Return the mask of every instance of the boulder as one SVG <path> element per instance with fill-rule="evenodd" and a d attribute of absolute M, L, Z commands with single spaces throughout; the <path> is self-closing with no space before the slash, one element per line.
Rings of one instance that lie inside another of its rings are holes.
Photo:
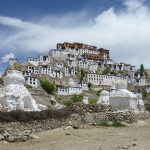
<path fill-rule="evenodd" d="M 4 138 L 2 135 L 2 134 L 0 134 L 0 141 L 5 139 Z"/>

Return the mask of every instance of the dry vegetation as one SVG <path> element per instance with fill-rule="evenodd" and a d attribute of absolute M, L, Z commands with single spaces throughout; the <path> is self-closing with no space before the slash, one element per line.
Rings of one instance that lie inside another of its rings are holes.
<path fill-rule="evenodd" d="M 68 117 L 72 114 L 75 113 L 81 113 L 76 111 L 78 110 L 74 109 L 71 105 L 70 107 L 66 107 L 58 110 L 48 109 L 43 111 L 39 111 L 29 112 L 19 110 L 7 112 L 0 112 L 0 122 L 17 122 L 15 121 L 26 122 L 36 120 L 41 120 L 54 118 L 55 119 L 67 118 Z"/>

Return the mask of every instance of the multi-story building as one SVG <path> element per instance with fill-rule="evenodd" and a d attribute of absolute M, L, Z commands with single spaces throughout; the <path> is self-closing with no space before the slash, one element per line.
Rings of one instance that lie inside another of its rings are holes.
<path fill-rule="evenodd" d="M 78 59 L 78 67 L 81 68 L 88 68 L 89 62 L 85 60 L 80 59 L 79 61 Z"/>
<path fill-rule="evenodd" d="M 90 82 L 94 85 L 101 85 L 108 86 L 112 86 L 119 80 L 124 80 L 120 78 L 122 77 L 111 75 L 106 75 L 91 73 L 89 73 L 85 75 L 87 83 L 88 82 Z M 126 81 L 125 79 L 124 81 Z"/>
<path fill-rule="evenodd" d="M 64 68 L 64 63 L 62 62 L 57 62 L 56 65 L 56 67 L 60 68 Z"/>
<path fill-rule="evenodd" d="M 104 57 L 99 55 L 91 54 L 83 54 L 82 56 L 84 59 L 97 61 L 102 62 L 104 61 Z"/>
<path fill-rule="evenodd" d="M 77 42 L 71 43 L 66 42 L 62 43 L 58 43 L 57 45 L 57 49 L 64 49 L 68 48 L 75 49 L 84 49 L 97 50 L 97 47 L 96 46 L 86 45 L 88 44 L 78 43 Z"/>
<path fill-rule="evenodd" d="M 97 50 L 101 53 L 106 53 L 107 55 L 107 59 L 110 59 L 109 50 L 103 49 L 105 48 L 101 48 Z"/>
<path fill-rule="evenodd" d="M 35 66 L 38 66 L 39 61 L 38 58 L 28 57 L 27 59 L 27 63 L 28 62 Z"/>
<path fill-rule="evenodd" d="M 68 86 L 57 85 L 56 88 L 56 93 L 59 95 L 69 95 L 78 94 L 82 93 L 82 87 L 81 86 L 74 83 L 73 79 L 70 78 L 69 81 Z"/>
<path fill-rule="evenodd" d="M 96 50 L 86 49 L 79 49 L 78 53 L 80 54 L 78 55 L 88 54 L 99 55 L 100 53 L 100 52 Z"/>
<path fill-rule="evenodd" d="M 35 66 L 42 65 L 46 65 L 50 64 L 50 56 L 49 55 L 45 56 L 41 55 L 37 58 L 29 57 L 27 58 L 27 62 L 28 62 L 34 65 Z"/>
<path fill-rule="evenodd" d="M 68 68 L 70 67 L 65 67 L 63 70 L 63 71 L 65 75 L 65 77 L 71 76 L 75 76 L 75 68 L 74 67 Z"/>
<path fill-rule="evenodd" d="M 136 72 L 134 75 L 135 80 L 135 84 L 133 85 L 141 86 L 145 86 L 145 77 L 144 72 Z"/>

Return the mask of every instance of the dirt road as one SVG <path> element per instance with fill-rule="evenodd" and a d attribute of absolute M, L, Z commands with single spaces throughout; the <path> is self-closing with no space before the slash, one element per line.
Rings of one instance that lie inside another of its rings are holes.
<path fill-rule="evenodd" d="M 70 129 L 64 130 L 61 128 L 48 131 L 44 132 L 38 134 L 39 138 L 22 143 L 8 143 L 0 142 L 0 150 L 119 150 L 123 149 L 134 150 L 150 150 L 150 120 L 145 120 L 147 121 L 140 121 L 136 124 L 130 125 L 126 127 L 121 128 L 105 127 L 94 127 L 88 126 L 84 129 Z"/>

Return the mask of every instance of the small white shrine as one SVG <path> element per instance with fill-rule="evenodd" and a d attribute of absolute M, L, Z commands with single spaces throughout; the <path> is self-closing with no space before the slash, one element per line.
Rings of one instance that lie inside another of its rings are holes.
<path fill-rule="evenodd" d="M 40 110 L 38 107 L 38 104 L 35 103 L 37 102 L 33 99 L 31 95 L 27 89 L 24 85 L 25 81 L 24 77 L 22 76 L 22 72 L 14 70 L 10 70 L 8 74 L 4 77 L 4 85 L 1 89 L 0 87 L 0 109 L 7 110 L 5 111 L 18 110 L 35 111 Z M 47 107 L 43 105 L 40 105 L 40 107 L 41 109 L 45 109 Z"/>
<path fill-rule="evenodd" d="M 146 110 L 144 108 L 144 103 L 142 99 L 142 95 L 140 94 L 135 94 L 127 90 L 127 83 L 122 80 L 115 82 L 115 86 L 112 86 L 112 91 L 110 93 L 106 91 L 101 92 L 99 99 L 97 103 L 100 104 L 106 105 L 110 105 L 110 107 L 114 110 L 127 110 L 142 111 Z"/>

